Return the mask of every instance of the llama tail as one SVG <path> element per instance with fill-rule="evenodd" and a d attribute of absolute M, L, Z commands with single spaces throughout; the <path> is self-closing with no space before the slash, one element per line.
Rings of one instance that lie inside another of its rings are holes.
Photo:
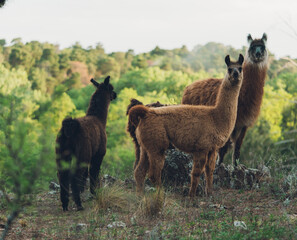
<path fill-rule="evenodd" d="M 130 122 L 136 127 L 138 126 L 140 119 L 145 118 L 149 110 L 148 107 L 141 105 L 139 106 L 135 106 L 130 109 L 128 113 L 129 117 L 129 122 Z"/>
<path fill-rule="evenodd" d="M 69 118 L 67 118 L 63 120 L 62 125 L 62 131 L 67 138 L 70 138 L 75 136 L 79 128 L 79 122 L 75 119 Z"/>
<path fill-rule="evenodd" d="M 130 103 L 127 108 L 126 115 L 128 115 L 130 109 L 134 106 L 139 105 L 143 105 L 143 103 L 134 98 L 132 98 L 131 100 L 130 98 Z"/>

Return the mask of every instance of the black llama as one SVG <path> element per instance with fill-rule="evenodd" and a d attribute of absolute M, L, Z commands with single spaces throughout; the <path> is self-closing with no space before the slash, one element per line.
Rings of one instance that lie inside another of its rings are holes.
<path fill-rule="evenodd" d="M 58 171 L 58 177 L 61 188 L 60 195 L 63 211 L 68 211 L 69 195 L 69 184 L 71 187 L 73 198 L 78 210 L 82 210 L 83 208 L 81 202 L 80 193 L 84 191 L 86 180 L 89 174 L 90 180 L 90 191 L 94 195 L 97 184 L 99 181 L 98 177 L 102 161 L 106 151 L 106 144 L 107 140 L 106 131 L 106 124 L 109 105 L 112 100 L 116 99 L 116 94 L 113 90 L 113 86 L 109 82 L 110 77 L 108 75 L 102 84 L 90 79 L 96 88 L 96 92 L 92 95 L 86 116 L 74 119 L 70 118 L 63 119 L 62 126 L 59 132 L 56 141 L 57 145 L 56 150 L 56 160 Z M 72 157 L 76 159 L 76 161 L 72 161 Z"/>

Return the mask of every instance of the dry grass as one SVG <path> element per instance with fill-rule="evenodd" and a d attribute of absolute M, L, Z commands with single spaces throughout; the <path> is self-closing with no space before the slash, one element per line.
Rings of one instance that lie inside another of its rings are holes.
<path fill-rule="evenodd" d="M 107 186 L 98 191 L 97 197 L 91 200 L 87 199 L 83 200 L 85 211 L 77 211 L 74 202 L 70 200 L 70 207 L 68 212 L 63 212 L 60 205 L 59 193 L 52 194 L 46 193 L 37 194 L 31 206 L 26 207 L 23 212 L 13 224 L 8 236 L 7 240 L 24 239 L 49 239 L 53 240 L 68 239 L 74 240 L 83 239 L 160 239 L 263 239 L 297 239 L 297 231 L 296 227 L 297 219 L 297 198 L 292 198 L 288 203 L 268 191 L 257 189 L 248 191 L 229 189 L 216 189 L 212 197 L 201 196 L 192 200 L 179 194 L 168 192 L 162 190 L 148 193 L 140 199 L 133 190 L 118 184 Z M 5 208 L 0 208 L 0 234 L 1 232 L 1 224 L 4 224 L 7 213 Z M 234 228 L 234 221 L 243 221 L 248 229 Z"/>
<path fill-rule="evenodd" d="M 164 206 L 165 200 L 165 195 L 164 191 L 160 188 L 155 191 L 147 193 L 143 198 L 140 203 L 138 212 L 142 215 L 149 218 L 158 216 L 159 215 L 160 215 Z"/>
<path fill-rule="evenodd" d="M 109 209 L 123 210 L 127 210 L 129 207 L 132 200 L 136 197 L 131 195 L 124 187 L 120 185 L 115 184 L 111 186 L 105 186 L 101 188 L 98 189 L 96 195 L 94 203 L 94 210 L 97 212 L 101 211 L 105 211 Z"/>

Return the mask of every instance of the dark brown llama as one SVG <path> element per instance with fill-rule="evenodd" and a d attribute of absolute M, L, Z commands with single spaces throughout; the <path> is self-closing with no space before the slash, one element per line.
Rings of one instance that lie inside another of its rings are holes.
<path fill-rule="evenodd" d="M 131 123 L 133 122 L 128 121 L 127 127 L 127 131 L 128 131 L 130 135 L 133 140 L 135 148 L 135 157 L 134 168 L 132 169 L 135 169 L 138 164 L 140 155 L 140 147 L 138 142 L 137 141 L 136 135 L 135 132 L 136 128 L 134 124 Z M 126 115 L 128 115 L 130 109 L 135 106 L 138 105 L 144 105 L 144 104 L 136 99 L 132 98 L 134 99 L 130 99 L 130 103 L 127 108 Z M 165 106 L 167 105 L 161 104 L 158 100 L 157 102 L 145 105 L 145 106 L 150 107 L 160 107 Z"/>
<path fill-rule="evenodd" d="M 78 210 L 83 210 L 80 197 L 80 192 L 83 192 L 88 174 L 90 178 L 90 190 L 93 195 L 98 182 L 98 177 L 102 161 L 106 151 L 106 143 L 107 139 L 106 134 L 106 124 L 109 105 L 112 100 L 116 99 L 116 94 L 113 90 L 113 86 L 109 82 L 110 77 L 108 76 L 103 83 L 99 83 L 92 79 L 90 80 L 96 88 L 96 92 L 92 95 L 86 116 L 74 119 L 70 118 L 64 119 L 62 123 L 62 127 L 59 132 L 56 141 L 57 145 L 56 150 L 56 162 L 58 170 L 58 177 L 61 188 L 60 195 L 63 210 L 68 211 L 69 193 L 69 185 L 71 185 L 73 198 Z M 73 156 L 76 160 L 71 162 Z"/>
<path fill-rule="evenodd" d="M 240 149 L 244 139 L 247 129 L 253 125 L 259 116 L 264 90 L 264 85 L 268 67 L 268 55 L 266 47 L 267 35 L 264 33 L 261 39 L 252 39 L 250 33 L 247 38 L 249 45 L 243 66 L 243 73 L 244 73 L 242 86 L 240 92 L 238 103 L 237 121 L 236 122 L 235 127 L 228 142 L 219 150 L 219 165 L 223 162 L 224 157 L 231 145 L 233 143 L 233 155 L 232 160 L 235 167 L 240 156 Z M 220 86 L 221 86 L 223 79 L 208 79 L 200 81 L 196 81 L 187 87 L 184 92 L 182 100 L 182 104 L 201 105 L 213 106 L 215 105 Z"/>
<path fill-rule="evenodd" d="M 241 53 L 237 62 L 231 62 L 229 56 L 226 56 L 225 61 L 228 67 L 228 70 L 220 88 L 216 105 L 214 106 L 200 106 L 182 105 L 151 108 L 140 105 L 132 107 L 129 112 L 129 121 L 135 125 L 136 129 L 136 137 L 140 147 L 140 160 L 134 171 L 137 191 L 139 192 L 143 191 L 144 180 L 147 172 L 151 181 L 159 187 L 161 184 L 161 172 L 163 168 L 165 160 L 165 152 L 171 144 L 183 151 L 193 154 L 193 163 L 190 194 L 192 197 L 195 195 L 200 176 L 205 170 L 206 176 L 206 193 L 211 194 L 212 190 L 213 174 L 217 149 L 223 146 L 230 136 L 234 127 L 236 119 L 238 98 L 239 93 L 242 82 L 242 64 L 244 59 Z"/>

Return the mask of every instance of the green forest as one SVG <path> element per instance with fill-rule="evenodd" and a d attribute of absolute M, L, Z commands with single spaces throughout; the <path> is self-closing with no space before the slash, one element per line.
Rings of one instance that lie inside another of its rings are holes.
<path fill-rule="evenodd" d="M 18 38 L 8 44 L 4 39 L 0 40 L 0 130 L 0 175 L 5 187 L 12 188 L 17 178 L 28 179 L 38 176 L 36 184 L 40 187 L 52 180 L 56 180 L 55 151 L 55 140 L 62 121 L 67 116 L 76 117 L 84 115 L 95 87 L 89 84 L 92 77 L 99 81 L 107 75 L 111 75 L 111 81 L 118 95 L 117 101 L 111 103 L 108 116 L 107 131 L 108 140 L 107 153 L 104 159 L 102 172 L 122 178 L 132 175 L 132 168 L 134 160 L 134 146 L 126 131 L 127 118 L 126 109 L 131 98 L 136 98 L 146 104 L 158 101 L 165 104 L 180 104 L 184 88 L 195 80 L 213 77 L 223 77 L 225 73 L 224 58 L 229 53 L 234 59 L 240 53 L 245 53 L 245 47 L 238 49 L 213 42 L 202 45 L 198 45 L 191 51 L 185 46 L 176 49 L 166 50 L 158 47 L 147 53 L 136 54 L 132 51 L 106 53 L 100 42 L 94 47 L 83 48 L 78 42 L 69 48 L 61 49 L 57 45 L 35 41 L 24 43 Z M 297 101 L 297 61 L 289 58 L 281 59 L 276 59 L 271 51 L 269 58 L 270 64 L 265 89 L 265 94 L 260 117 L 254 127 L 249 130 L 242 149 L 241 162 L 251 167 L 256 167 L 260 164 L 274 164 L 275 160 L 281 158 L 282 164 L 289 167 L 296 161 Z"/>
<path fill-rule="evenodd" d="M 0 206 L 16 212 L 28 202 L 28 194 L 41 192 L 47 189 L 51 181 L 58 182 L 55 155 L 56 137 L 64 117 L 77 117 L 84 116 L 95 88 L 90 82 L 91 77 L 100 82 L 109 74 L 118 98 L 110 104 L 107 123 L 107 152 L 102 164 L 101 175 L 106 174 L 122 179 L 133 178 L 133 165 L 135 158 L 134 145 L 126 130 L 127 121 L 126 110 L 131 98 L 135 98 L 146 104 L 158 101 L 164 104 L 179 104 L 185 87 L 196 80 L 213 77 L 222 79 L 226 70 L 224 59 L 228 53 L 235 60 L 239 53 L 245 54 L 247 48 L 238 49 L 218 43 L 210 42 L 204 45 L 198 45 L 191 50 L 185 46 L 169 50 L 156 47 L 149 52 L 137 54 L 133 51 L 106 53 L 104 47 L 99 43 L 84 49 L 77 41 L 73 46 L 62 49 L 57 45 L 35 41 L 25 43 L 19 37 L 8 44 L 5 39 L 0 39 L 0 191 L 6 196 L 14 195 L 13 201 L 8 199 Z M 269 67 L 260 117 L 254 127 L 249 130 L 242 146 L 240 162 L 249 167 L 256 168 L 264 164 L 276 175 L 281 173 L 281 177 L 296 170 L 297 151 L 297 60 L 289 57 L 278 59 L 273 55 L 273 48 L 269 54 Z M 226 158 L 226 163 L 231 163 L 230 153 Z"/>

